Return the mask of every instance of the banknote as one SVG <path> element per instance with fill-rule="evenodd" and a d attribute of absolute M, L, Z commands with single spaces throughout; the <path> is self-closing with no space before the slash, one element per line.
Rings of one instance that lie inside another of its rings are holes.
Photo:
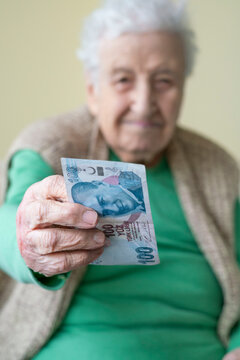
<path fill-rule="evenodd" d="M 104 232 L 109 241 L 102 255 L 91 264 L 98 265 L 154 265 L 160 263 L 159 259 L 157 246 L 151 212 L 148 193 L 146 177 L 145 166 L 143 165 L 120 162 L 80 159 L 62 158 L 61 163 L 69 201 L 81 204 L 94 209 L 99 215 L 98 229 Z"/>

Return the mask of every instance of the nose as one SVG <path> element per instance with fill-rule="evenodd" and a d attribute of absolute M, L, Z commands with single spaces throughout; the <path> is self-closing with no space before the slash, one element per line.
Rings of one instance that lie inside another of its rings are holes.
<path fill-rule="evenodd" d="M 142 80 L 137 83 L 132 91 L 132 97 L 131 108 L 134 113 L 139 117 L 145 119 L 143 118 L 148 118 L 152 116 L 156 110 L 157 107 L 156 104 L 152 87 L 150 83 L 146 81 Z"/>

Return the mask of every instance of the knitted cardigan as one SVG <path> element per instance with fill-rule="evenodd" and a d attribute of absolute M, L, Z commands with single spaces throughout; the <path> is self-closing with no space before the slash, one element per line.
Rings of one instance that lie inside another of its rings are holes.
<path fill-rule="evenodd" d="M 230 331 L 239 318 L 240 290 L 239 272 L 234 253 L 234 238 L 233 219 L 234 203 L 238 194 L 239 175 L 237 166 L 233 159 L 219 147 L 210 141 L 192 132 L 177 127 L 171 142 L 166 150 L 166 154 L 175 182 L 177 191 L 188 223 L 199 246 L 209 263 L 219 282 L 223 292 L 224 302 L 217 329 L 220 340 L 227 346 Z M 62 289 L 55 291 L 49 291 L 35 285 L 18 283 L 0 271 L 0 358 L 7 360 L 24 360 L 29 359 L 39 351 L 60 324 L 67 310 L 75 290 L 79 285 L 85 271 L 85 266 L 72 272 Z M 35 123 L 25 130 L 16 140 L 10 150 L 1 174 L 1 191 L 0 196 L 3 202 L 7 186 L 7 170 L 13 154 L 18 150 L 28 148 L 37 151 L 54 170 L 58 174 L 62 174 L 60 158 L 65 157 L 97 159 L 103 160 L 108 159 L 108 151 L 106 143 L 99 130 L 97 122 L 84 106 L 73 112 Z"/>

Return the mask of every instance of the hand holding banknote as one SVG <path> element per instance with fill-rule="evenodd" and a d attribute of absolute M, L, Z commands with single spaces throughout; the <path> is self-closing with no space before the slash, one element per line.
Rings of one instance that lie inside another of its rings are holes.
<path fill-rule="evenodd" d="M 85 206 L 78 204 L 70 203 L 67 196 L 64 180 L 62 176 L 50 176 L 39 182 L 32 185 L 26 192 L 17 212 L 17 240 L 20 251 L 27 265 L 32 269 L 47 276 L 51 276 L 70 271 L 84 265 L 91 263 L 101 255 L 103 251 L 106 238 L 103 232 L 97 229 L 98 216 L 97 212 Z"/>

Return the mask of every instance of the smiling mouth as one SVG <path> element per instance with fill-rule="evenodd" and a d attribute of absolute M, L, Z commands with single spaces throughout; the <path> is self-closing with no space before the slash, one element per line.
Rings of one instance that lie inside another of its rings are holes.
<path fill-rule="evenodd" d="M 155 122 L 143 121 L 139 120 L 141 121 L 125 121 L 122 123 L 132 126 L 134 126 L 142 128 L 152 128 L 161 127 L 165 126 L 161 123 Z"/>

